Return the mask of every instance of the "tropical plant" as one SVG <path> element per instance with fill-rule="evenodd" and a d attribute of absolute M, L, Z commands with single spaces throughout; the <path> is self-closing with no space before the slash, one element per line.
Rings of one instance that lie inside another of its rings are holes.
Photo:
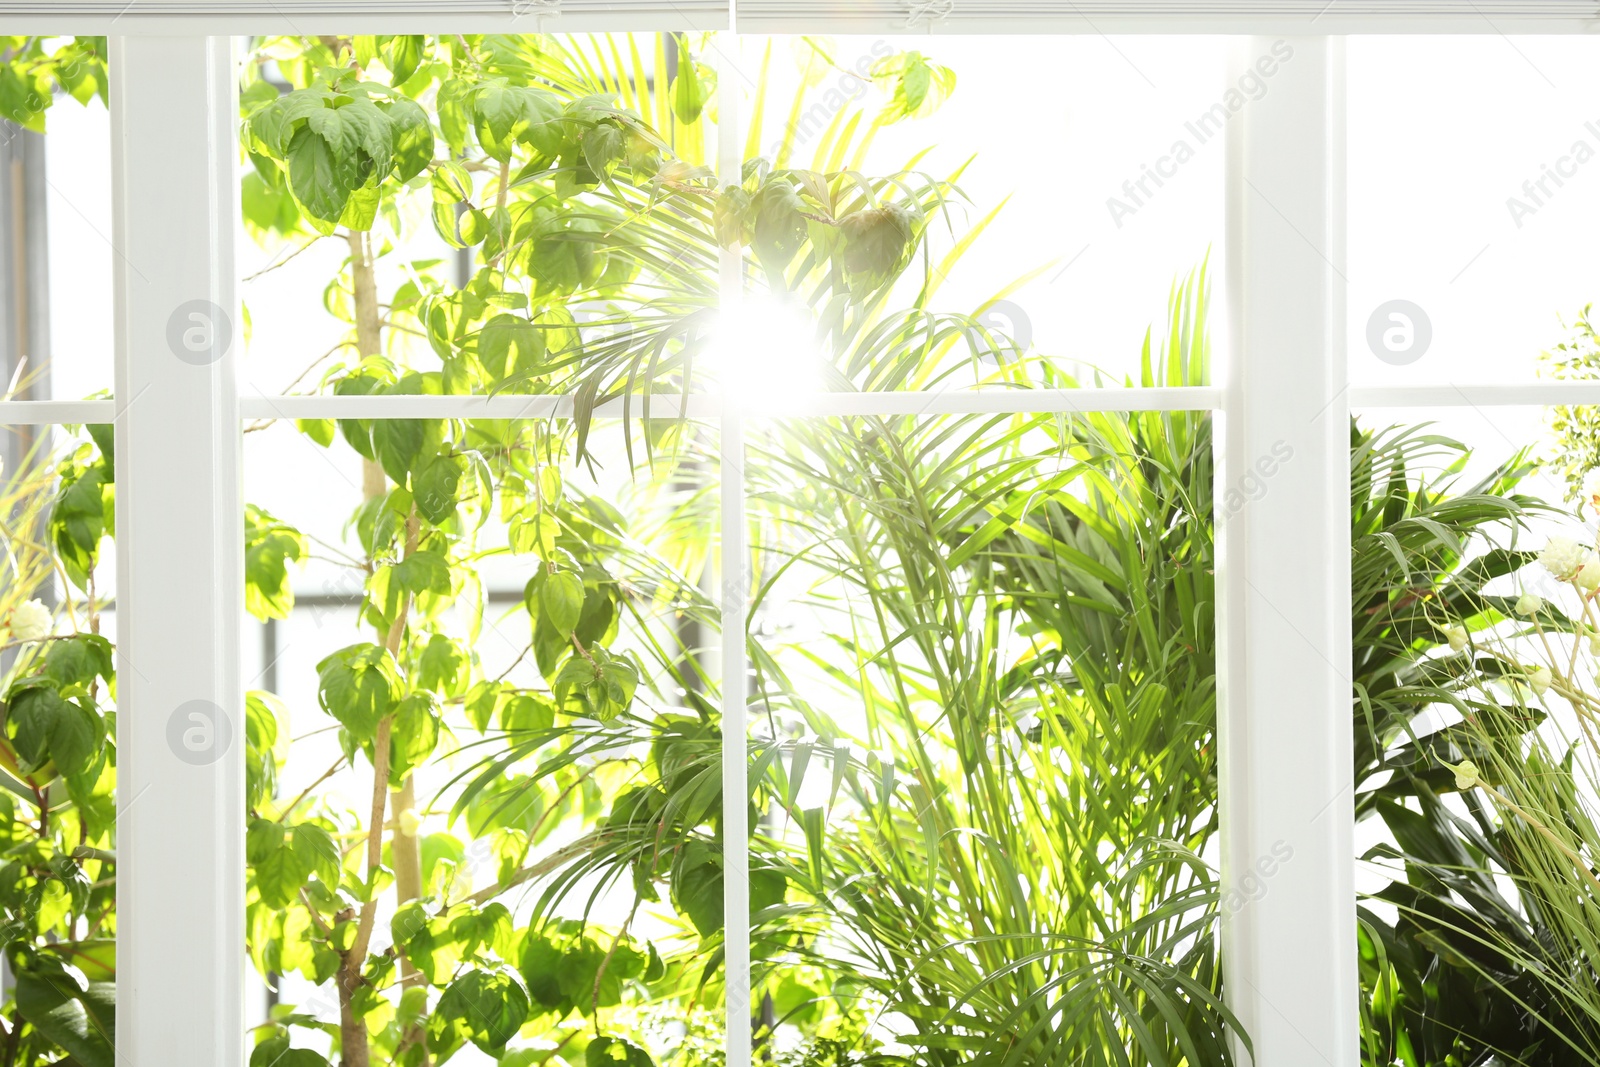
<path fill-rule="evenodd" d="M 1217 884 L 1199 857 L 1216 829 L 1213 661 L 1195 652 L 1213 647 L 1210 417 L 1194 413 L 1104 414 L 1080 417 L 1028 416 L 835 420 L 781 425 L 752 449 L 753 495 L 760 513 L 756 555 L 759 635 L 807 604 L 816 622 L 754 641 L 762 718 L 755 764 L 770 766 L 759 806 L 768 816 L 760 850 L 800 894 L 794 907 L 767 916 L 760 935 L 768 980 L 870 1005 L 906 1052 L 873 1063 L 1230 1063 L 1215 947 Z M 1174 293 L 1169 335 L 1145 346 L 1142 385 L 1195 385 L 1207 379 L 1204 274 Z M 1073 385 L 1043 366 L 1044 383 Z"/>
<path fill-rule="evenodd" d="M 645 1062 L 664 1051 L 697 1063 L 720 996 L 721 871 L 720 778 L 703 766 L 717 745 L 714 701 L 673 696 L 710 692 L 681 624 L 716 622 L 697 581 L 708 548 L 699 508 L 685 549 L 643 541 L 653 507 L 683 504 L 670 487 L 695 476 L 690 427 L 651 420 L 650 399 L 698 387 L 694 364 L 714 351 L 719 247 L 747 248 L 765 279 L 814 278 L 823 329 L 845 334 L 878 314 L 950 185 L 909 171 L 885 178 L 750 165 L 744 182 L 719 189 L 701 163 L 706 74 L 686 41 L 656 38 L 653 66 L 633 38 L 391 38 L 261 40 L 250 57 L 245 88 L 246 216 L 262 233 L 287 235 L 302 248 L 328 237 L 346 242 L 350 259 L 325 302 L 352 327 L 348 358 L 321 367 L 323 387 L 335 393 L 575 393 L 571 423 L 465 420 L 301 423 L 299 429 L 324 448 L 341 439 L 364 459 L 364 496 L 351 521 L 366 638 L 328 655 L 318 667 L 320 706 L 337 721 L 343 754 L 328 776 L 371 764 L 371 809 L 340 811 L 309 790 L 290 800 L 255 798 L 249 837 L 251 948 L 260 969 L 335 987 L 341 1023 L 336 1028 L 286 1008 L 256 1046 L 263 1063 L 290 1051 L 294 1028 L 326 1029 L 343 1064 L 443 1062 L 468 1044 L 506 1063 L 535 1053 L 507 1048 L 518 1033 L 590 1062 Z M 484 612 L 479 568 L 502 556 L 522 557 L 529 636 L 516 662 L 490 676 L 477 653 Z M 309 547 L 292 524 L 255 510 L 247 521 L 251 602 L 262 615 L 281 615 L 293 603 L 288 573 Z M 379 294 L 380 261 L 401 254 L 418 218 L 455 246 L 475 249 L 476 273 L 461 287 L 444 280 L 435 261 L 405 262 L 394 295 Z M 626 513 L 578 474 L 623 461 L 650 487 Z M 620 437 L 592 424 L 593 407 L 616 396 L 639 406 Z M 454 748 L 480 765 L 424 797 L 418 776 L 449 763 Z M 493 857 L 498 881 L 482 889 L 464 883 L 479 847 Z M 610 927 L 597 920 L 598 901 L 624 891 L 633 901 Z M 644 907 L 667 929 L 647 941 L 634 923 Z M 665 70 L 668 47 L 677 53 L 676 83 L 645 73 Z M 675 1039 L 646 1036 L 661 1021 L 679 1028 Z M 288 92 L 260 77 L 271 70 L 288 79 Z M 782 877 L 764 883 L 782 901 Z"/>

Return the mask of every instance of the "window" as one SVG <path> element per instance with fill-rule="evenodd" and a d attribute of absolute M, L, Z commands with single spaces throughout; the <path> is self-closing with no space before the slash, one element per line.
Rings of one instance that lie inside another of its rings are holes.
<path fill-rule="evenodd" d="M 50 376 L 0 399 L 17 527 L 43 524 L 56 557 L 12 553 L 7 741 L 21 754 L 11 824 L 39 823 L 17 907 L 32 923 L 13 955 L 11 1045 L 88 1064 L 603 1063 L 1050 1062 L 1393 1063 L 1417 989 L 1373 1015 L 1421 907 L 1396 888 L 1357 920 L 1356 897 L 1413 877 L 1379 867 L 1412 810 L 1516 834 L 1467 799 L 1384 791 L 1404 759 L 1470 791 L 1492 771 L 1464 757 L 1468 726 L 1361 657 L 1418 632 L 1515 663 L 1528 642 L 1485 622 L 1428 615 L 1475 561 L 1567 529 L 1554 516 L 1438 518 L 1424 492 L 1396 519 L 1385 491 L 1435 476 L 1456 497 L 1453 446 L 1384 426 L 1440 417 L 1483 455 L 1533 439 L 1547 407 L 1595 400 L 1593 382 L 1537 379 L 1550 314 L 1582 307 L 1591 269 L 1567 234 L 1587 217 L 1589 5 L 1326 5 L 1093 4 L 1059 15 L 1001 3 L 811 4 L 688 5 L 502 4 L 70 7 L 0 3 L 0 19 L 61 37 L 6 37 L 0 109 L 50 133 L 6 143 L 15 221 L 49 200 L 49 272 L 8 267 L 9 358 L 52 348 Z M 1584 557 L 1537 595 L 1577 616 Z M 1354 687 L 1389 701 L 1366 735 L 1350 721 Z M 1372 629 L 1346 600 L 1353 581 L 1384 607 Z M 1524 666 L 1504 690 L 1528 713 L 1537 667 Z M 22 307 L 50 309 L 48 343 L 23 327 Z M 41 240 L 13 220 L 14 265 Z M 1502 1024 L 1477 1001 L 1460 1019 Z"/>

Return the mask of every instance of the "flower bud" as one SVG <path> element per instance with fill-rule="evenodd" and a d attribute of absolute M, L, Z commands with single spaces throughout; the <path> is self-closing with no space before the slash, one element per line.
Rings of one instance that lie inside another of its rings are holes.
<path fill-rule="evenodd" d="M 1541 696 L 1548 691 L 1552 682 L 1552 673 L 1550 668 L 1541 665 L 1536 667 L 1526 674 L 1526 681 L 1535 694 Z"/>
<path fill-rule="evenodd" d="M 1586 592 L 1592 593 L 1600 588 L 1600 553 L 1591 550 L 1585 554 L 1583 562 L 1573 579 L 1574 585 Z"/>

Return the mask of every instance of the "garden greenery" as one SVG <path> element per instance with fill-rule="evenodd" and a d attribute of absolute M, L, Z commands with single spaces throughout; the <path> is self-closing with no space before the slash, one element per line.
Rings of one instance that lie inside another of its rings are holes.
<path fill-rule="evenodd" d="M 757 305 L 800 321 L 826 388 L 1074 387 L 1076 380 L 971 317 L 935 309 L 937 285 L 993 214 L 958 235 L 959 175 L 863 172 L 881 125 L 929 114 L 955 87 L 955 74 L 915 52 L 879 58 L 880 109 L 839 109 L 801 167 L 789 142 L 723 186 L 706 166 L 715 78 L 690 36 L 570 38 L 490 36 L 253 39 L 240 72 L 245 224 L 286 254 L 337 241 L 345 261 L 323 295 L 349 336 L 302 375 L 334 395 L 574 394 L 569 420 L 303 420 L 291 428 L 322 449 L 352 449 L 363 467 L 343 546 L 324 545 L 288 516 L 247 508 L 245 607 L 261 620 L 289 617 L 300 565 L 337 552 L 360 582 L 357 631 L 316 663 L 317 707 L 340 742 L 335 764 L 309 768 L 276 694 L 246 699 L 248 951 L 264 982 L 323 991 L 327 1004 L 281 1002 L 252 1036 L 251 1065 L 670 1064 L 721 1063 L 722 935 L 728 920 L 752 925 L 757 1057 L 796 1064 L 1226 1065 L 1247 1042 L 1224 1006 L 1216 922 L 1227 906 L 1205 861 L 1217 832 L 1212 420 L 1200 413 L 861 418 L 752 425 L 745 469 L 752 523 L 747 568 L 715 573 L 715 428 L 664 416 L 676 396 L 703 388 L 718 350 L 719 258 L 734 251 Z M 1517 492 L 1522 458 L 1473 485 L 1459 479 L 1465 450 L 1423 430 L 1352 433 L 1357 813 L 1385 824 L 1393 881 L 1362 908 L 1365 1063 L 1593 1063 L 1600 1059 L 1592 952 L 1592 830 L 1572 737 L 1540 734 L 1534 700 L 1553 687 L 1584 713 L 1596 699 L 1561 654 L 1534 673 L 1526 637 L 1588 635 L 1592 600 L 1517 614 L 1499 587 L 1531 562 L 1512 536 L 1545 507 Z M 0 751 L 0 929 L 15 983 L 0 1015 L 0 1066 L 114 1063 L 115 682 L 97 565 L 113 523 L 114 457 L 106 427 L 88 427 L 12 474 L 0 499 L 5 722 Z M 83 100 L 104 94 L 103 42 L 1 38 L 0 112 L 37 130 L 55 84 Z M 1174 288 L 1167 328 L 1144 339 L 1139 385 L 1195 386 L 1209 380 L 1205 269 Z M 723 738 L 711 641 L 721 587 L 751 598 L 752 732 Z M 751 915 L 724 916 L 721 748 L 742 745 L 749 756 Z M 482 575 L 511 567 L 524 587 L 510 618 L 493 617 Z M 469 272 L 408 252 L 420 231 L 468 254 Z M 491 671 L 485 633 L 518 633 L 516 658 Z M 1455 725 L 1422 735 L 1418 716 L 1444 703 L 1463 712 Z M 809 40 L 795 114 L 830 47 Z M 335 777 L 361 788 L 353 810 L 319 787 Z M 611 399 L 629 406 L 622 422 L 593 417 Z"/>

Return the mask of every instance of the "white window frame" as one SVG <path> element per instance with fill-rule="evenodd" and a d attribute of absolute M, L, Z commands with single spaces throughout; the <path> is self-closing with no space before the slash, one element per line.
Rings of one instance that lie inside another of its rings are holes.
<path fill-rule="evenodd" d="M 848 8 L 757 0 L 745 29 L 825 32 L 900 29 L 907 13 L 935 11 L 926 28 L 943 32 L 1206 32 L 1291 35 L 1298 62 L 1281 70 L 1271 94 L 1231 122 L 1226 176 L 1229 343 L 1215 387 L 1006 392 L 827 394 L 755 406 L 697 394 L 679 410 L 688 417 L 721 419 L 721 469 L 741 472 L 746 417 L 1199 409 L 1217 414 L 1217 501 L 1260 458 L 1286 445 L 1295 457 L 1269 494 L 1218 520 L 1219 736 L 1223 893 L 1284 845 L 1294 850 L 1265 895 L 1223 915 L 1228 1000 L 1252 1036 L 1257 1067 L 1359 1064 L 1350 724 L 1348 420 L 1351 409 L 1600 403 L 1600 382 L 1350 388 L 1345 363 L 1343 38 L 1357 32 L 1587 32 L 1596 26 L 1600 3 L 1272 2 L 1069 3 L 1054 17 L 992 0 L 937 4 L 873 0 L 874 23 Z M 167 342 L 168 321 L 179 306 L 207 300 L 236 318 L 237 102 L 230 34 L 244 32 L 453 32 L 711 28 L 703 3 L 678 20 L 594 9 L 546 19 L 465 14 L 443 2 L 431 13 L 375 14 L 355 1 L 300 20 L 218 3 L 210 14 L 149 14 L 132 5 L 0 3 L 10 32 L 111 33 L 116 400 L 0 402 L 0 424 L 116 423 L 119 495 L 116 521 L 119 697 L 119 1061 L 129 1067 L 243 1067 L 244 1019 L 243 699 L 238 632 L 243 607 L 241 425 L 252 418 L 546 417 L 572 413 L 570 397 L 240 397 L 235 372 L 239 345 L 205 366 L 177 360 Z M 746 760 L 737 745 L 724 750 L 727 916 L 747 915 Z M 181 703 L 213 702 L 237 739 L 223 760 L 199 768 L 180 761 L 167 746 L 168 719 Z M 723 584 L 724 729 L 738 737 L 748 724 L 744 591 Z M 728 1064 L 750 1064 L 749 929 L 727 924 Z M 737 36 L 723 38 L 719 174 L 738 176 Z M 743 572 L 745 499 L 742 477 L 722 481 L 723 573 Z M 723 301 L 740 300 L 738 256 L 723 255 Z M 1239 38 L 1231 77 L 1273 38 Z"/>

